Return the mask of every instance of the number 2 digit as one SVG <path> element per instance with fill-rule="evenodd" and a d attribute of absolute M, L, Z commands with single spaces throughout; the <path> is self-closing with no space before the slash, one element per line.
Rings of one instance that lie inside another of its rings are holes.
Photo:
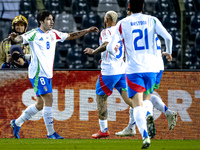
<path fill-rule="evenodd" d="M 134 43 L 135 50 L 142 50 L 149 49 L 148 40 L 148 32 L 147 27 L 144 31 L 144 35 L 143 32 L 141 29 L 136 29 L 132 31 L 133 35 L 135 33 L 139 33 L 139 35 L 135 38 L 133 43 Z M 143 37 L 145 41 L 145 45 L 141 46 L 138 46 L 138 41 L 143 39 Z"/>

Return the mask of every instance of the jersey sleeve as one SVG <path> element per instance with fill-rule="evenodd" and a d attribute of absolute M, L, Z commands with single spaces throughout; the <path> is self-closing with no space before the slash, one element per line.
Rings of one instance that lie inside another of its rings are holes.
<path fill-rule="evenodd" d="M 166 47 L 166 51 L 168 54 L 172 54 L 172 45 L 173 41 L 171 36 L 164 27 L 159 20 L 155 17 L 154 16 L 155 28 L 155 32 L 159 35 L 164 38 Z"/>
<path fill-rule="evenodd" d="M 110 42 L 111 38 L 111 31 L 109 29 L 105 29 L 101 31 L 100 38 L 100 45 L 105 42 Z"/>
<path fill-rule="evenodd" d="M 56 30 L 52 30 L 52 31 L 55 35 L 57 43 L 58 41 L 63 42 L 64 42 L 67 37 L 68 37 L 68 33 L 64 33 Z"/>
<path fill-rule="evenodd" d="M 121 24 L 121 22 L 119 22 L 116 26 L 115 30 L 113 32 L 112 37 L 111 35 L 109 43 L 106 48 L 109 53 L 113 55 L 115 55 L 117 52 L 115 49 L 117 45 L 120 45 L 118 43 L 119 39 L 122 39 Z"/>
<path fill-rule="evenodd" d="M 33 41 L 37 32 L 36 29 L 32 29 L 32 30 L 21 35 L 23 38 L 23 44 L 29 44 L 30 41 Z"/>

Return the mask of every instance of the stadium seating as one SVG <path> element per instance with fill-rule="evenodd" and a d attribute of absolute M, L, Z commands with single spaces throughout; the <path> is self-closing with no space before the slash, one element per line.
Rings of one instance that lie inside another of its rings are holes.
<path fill-rule="evenodd" d="M 195 47 L 194 45 L 195 49 L 195 50 L 199 59 L 200 59 L 200 32 L 197 32 L 195 39 Z"/>
<path fill-rule="evenodd" d="M 11 21 L 7 20 L 0 19 L 0 32 L 2 33 L 1 36 L 1 41 L 6 38 L 7 38 L 12 29 L 11 28 Z"/>
<path fill-rule="evenodd" d="M 64 0 L 64 10 L 67 12 L 71 13 L 71 10 L 72 0 Z"/>
<path fill-rule="evenodd" d="M 98 7 L 99 0 L 87 0 L 87 4 L 90 5 L 91 10 L 95 12 L 97 11 L 97 7 Z"/>
<path fill-rule="evenodd" d="M 157 2 L 158 1 L 150 0 L 144 0 L 145 5 L 144 6 L 143 12 L 144 14 L 148 14 L 152 15 L 153 12 L 156 4 Z"/>
<path fill-rule="evenodd" d="M 117 0 L 119 6 L 122 7 L 127 7 L 127 4 L 128 0 Z"/>
<path fill-rule="evenodd" d="M 179 28 L 180 30 L 180 17 L 177 16 L 175 12 L 171 12 L 170 14 L 166 15 L 163 16 L 162 23 L 165 28 L 169 31 L 171 31 L 176 30 L 176 32 Z"/>
<path fill-rule="evenodd" d="M 112 10 L 116 11 L 119 15 L 118 20 L 126 17 L 126 12 L 128 0 L 42 0 L 46 9 L 52 12 L 55 17 L 54 28 L 60 31 L 66 32 L 70 32 L 79 30 L 95 26 L 102 30 L 104 23 L 104 16 L 107 11 Z M 93 68 L 100 68 L 99 59 L 100 59 L 100 55 L 91 56 L 83 54 L 77 50 L 82 48 L 81 52 L 84 48 L 89 47 L 94 49 L 99 46 L 99 34 L 95 33 L 91 33 L 84 36 L 76 40 L 71 41 L 67 43 L 58 44 L 56 53 L 55 62 L 55 67 L 62 68 Z M 157 17 L 162 23 L 173 37 L 173 61 L 170 63 L 167 62 L 165 68 L 180 68 L 180 55 L 181 51 L 180 36 L 180 16 L 176 15 L 178 11 L 173 7 L 173 0 L 145 0 L 145 5 L 143 13 L 153 15 Z M 183 0 L 185 6 L 186 18 L 186 28 L 187 40 L 188 45 L 186 49 L 186 56 L 185 68 L 195 69 L 195 64 L 199 63 L 199 70 L 200 68 L 200 9 L 200 0 Z M 19 13 L 27 17 L 29 25 L 27 30 L 30 30 L 37 27 L 36 14 L 38 11 L 36 7 L 38 3 L 34 0 L 21 0 L 19 3 Z M 11 30 L 11 22 L 6 20 L 0 19 L 0 40 L 6 38 Z M 67 61 L 68 57 L 67 56 L 73 55 L 67 52 L 70 52 L 68 51 L 77 53 L 77 57 L 71 57 L 75 59 L 81 59 L 76 61 L 69 58 L 70 61 Z M 162 45 L 161 48 L 164 49 L 165 47 L 162 39 L 161 40 Z M 87 56 L 84 61 L 79 56 L 83 57 Z M 69 62 L 71 62 L 71 66 L 69 67 Z M 198 56 L 198 60 L 194 55 Z M 0 11 L 0 16 L 2 13 Z"/>
<path fill-rule="evenodd" d="M 87 69 L 88 66 L 87 66 L 89 63 L 87 59 L 87 55 L 83 54 L 83 50 L 82 47 L 81 47 L 77 44 L 76 44 L 72 47 L 73 48 L 69 50 L 67 55 L 66 58 L 66 67 L 69 69 Z"/>
<path fill-rule="evenodd" d="M 153 11 L 153 15 L 155 16 L 160 20 L 162 20 L 163 16 L 167 16 L 169 13 L 173 11 L 173 7 L 172 7 L 170 2 L 168 1 L 170 0 L 159 0 L 155 3 L 154 7 L 155 6 Z"/>
<path fill-rule="evenodd" d="M 20 8 L 19 13 L 27 18 L 28 18 L 29 14 L 34 14 L 36 10 L 36 3 L 34 1 L 28 0 L 21 0 L 20 3 Z"/>
<path fill-rule="evenodd" d="M 38 27 L 37 19 L 35 15 L 33 14 L 29 14 L 28 19 L 28 26 L 27 31 L 29 31 L 30 30 Z"/>
<path fill-rule="evenodd" d="M 95 26 L 99 28 L 100 31 L 102 27 L 103 29 L 102 24 L 102 22 L 100 17 L 97 13 L 91 12 L 88 14 L 84 15 L 82 20 L 81 27 L 83 29 L 90 28 L 88 27 Z"/>
<path fill-rule="evenodd" d="M 120 8 L 118 4 L 117 0 L 100 0 L 98 5 L 97 12 L 103 22 L 104 18 L 103 20 L 104 17 L 106 12 L 112 10 L 118 13 L 118 17 L 121 17 Z M 103 24 L 102 25 L 103 27 Z"/>
<path fill-rule="evenodd" d="M 64 3 L 65 5 L 64 1 L 58 0 L 45 0 L 44 5 L 45 3 L 45 8 L 50 11 L 51 11 L 53 15 L 59 14 L 59 13 L 63 12 L 64 8 Z"/>
<path fill-rule="evenodd" d="M 191 17 L 190 23 L 189 26 L 189 39 L 190 41 L 194 41 L 195 39 L 196 33 L 199 32 L 200 32 L 200 12 L 195 12 L 197 13 L 192 16 Z"/>
<path fill-rule="evenodd" d="M 172 52 L 172 57 L 175 58 L 177 57 L 178 50 L 181 48 L 181 39 L 180 30 L 176 31 L 176 30 L 172 31 L 169 32 L 172 37 L 173 41 L 172 50 L 173 54 Z"/>
<path fill-rule="evenodd" d="M 100 69 L 101 67 L 100 63 L 101 55 L 102 54 L 96 54 L 95 56 L 94 54 L 93 64 L 95 69 Z"/>
<path fill-rule="evenodd" d="M 72 11 L 74 19 L 77 25 L 77 28 L 80 29 L 81 27 L 81 26 L 83 15 L 89 14 L 90 10 L 90 4 L 89 6 L 86 0 L 75 0 L 77 1 L 73 1 L 72 4 Z"/>
<path fill-rule="evenodd" d="M 184 0 L 184 4 L 185 8 L 186 19 L 187 19 L 186 21 L 189 25 L 190 17 L 193 16 L 195 14 L 196 8 L 193 0 Z"/>
<path fill-rule="evenodd" d="M 88 34 L 84 36 L 83 43 L 83 48 L 90 47 L 97 47 L 95 46 L 99 44 L 99 33 L 95 32 Z"/>
<path fill-rule="evenodd" d="M 70 32 L 75 31 L 77 30 L 77 26 L 75 21 L 73 15 L 69 13 L 67 13 L 64 11 L 61 13 L 56 15 L 55 18 L 54 28 L 60 31 L 66 32 Z"/>
<path fill-rule="evenodd" d="M 57 43 L 55 54 L 54 64 L 54 68 L 58 68 L 61 69 L 66 68 L 66 57 L 69 50 L 70 52 L 71 47 L 71 44 L 67 41 L 64 43 Z"/>
<path fill-rule="evenodd" d="M 196 69 L 197 65 L 197 54 L 195 48 L 193 48 L 188 45 L 187 44 L 185 51 L 185 64 L 184 69 Z"/>

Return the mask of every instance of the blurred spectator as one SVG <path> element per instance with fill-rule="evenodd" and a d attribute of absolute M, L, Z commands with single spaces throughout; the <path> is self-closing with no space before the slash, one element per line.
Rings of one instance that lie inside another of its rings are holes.
<path fill-rule="evenodd" d="M 9 37 L 5 39 L 1 42 L 0 49 L 0 68 L 2 68 L 2 65 L 9 64 L 11 60 L 11 55 L 10 51 L 11 45 L 16 45 L 16 44 L 21 46 L 24 54 L 30 54 L 30 49 L 28 45 L 24 45 L 17 43 L 13 42 L 10 37 Z M 12 21 L 12 31 L 15 32 L 20 35 L 26 32 L 28 24 L 28 23 L 27 19 L 23 16 L 21 15 L 19 15 L 15 17 Z"/>
<path fill-rule="evenodd" d="M 29 62 L 29 61 L 25 59 L 25 57 L 23 53 L 22 47 L 19 45 L 12 45 L 10 49 L 10 57 L 7 57 L 7 61 L 6 59 L 7 62 L 2 65 L 2 69 L 7 68 L 13 69 L 24 68 L 28 68 Z"/>

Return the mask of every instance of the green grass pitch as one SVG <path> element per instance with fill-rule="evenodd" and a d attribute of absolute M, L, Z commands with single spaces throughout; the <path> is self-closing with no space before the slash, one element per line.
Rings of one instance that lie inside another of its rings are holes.
<path fill-rule="evenodd" d="M 61 140 L 39 139 L 5 139 L 1 138 L 0 141 L 0 149 L 3 150 L 134 150 L 141 149 L 142 144 L 142 140 L 128 139 L 67 139 Z M 152 150 L 200 150 L 200 140 L 151 140 L 151 146 L 147 149 Z"/>

